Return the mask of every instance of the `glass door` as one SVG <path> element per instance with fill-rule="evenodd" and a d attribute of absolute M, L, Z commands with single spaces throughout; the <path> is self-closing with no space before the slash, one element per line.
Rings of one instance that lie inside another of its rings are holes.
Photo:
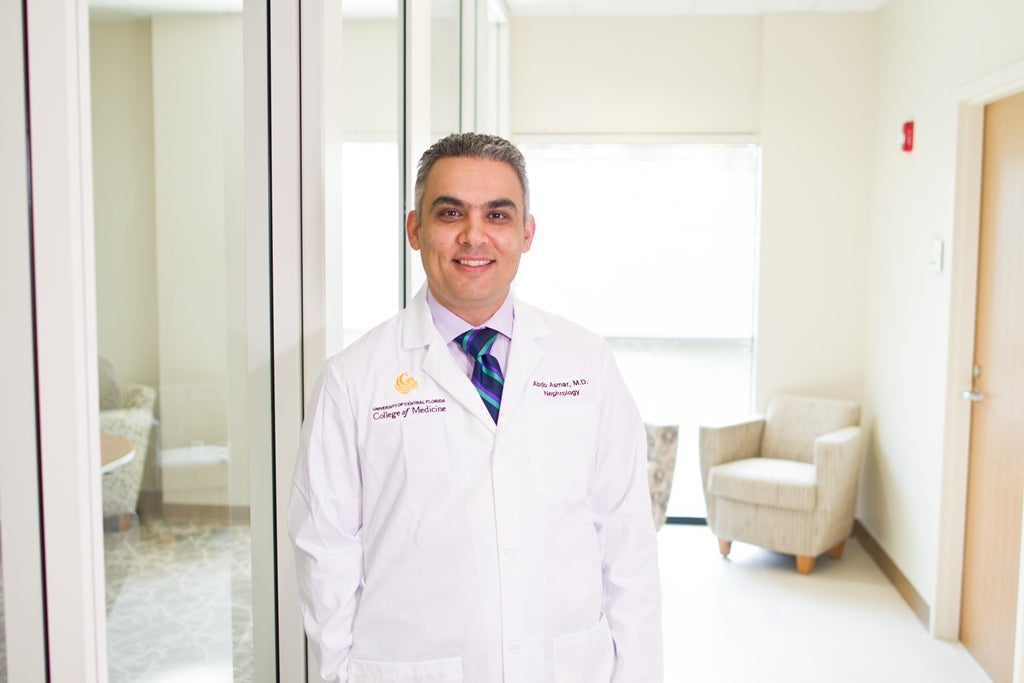
<path fill-rule="evenodd" d="M 245 215 L 246 164 L 268 164 L 258 150 L 246 150 L 245 63 L 242 9 L 150 14 L 108 2 L 91 4 L 89 25 L 98 388 L 102 524 L 104 554 L 107 667 L 110 681 L 245 681 L 273 679 L 273 671 L 257 672 L 254 660 L 253 538 L 273 533 L 252 523 L 253 491 L 270 488 L 258 466 L 269 451 L 269 425 L 253 418 L 252 402 L 270 382 L 271 363 L 264 340 L 251 338 L 251 316 L 269 316 L 270 301 L 252 289 L 266 274 L 249 272 L 248 252 L 269 239 L 267 220 Z"/>
<path fill-rule="evenodd" d="M 150 14 L 143 6 L 42 1 L 0 7 L 0 86 L 8 95 L 0 107 L 1 292 L 3 317 L 2 428 L 7 443 L 0 456 L 0 681 L 195 681 L 299 680 L 300 674 L 278 667 L 274 493 L 270 268 L 267 6 L 220 7 L 218 13 Z"/>

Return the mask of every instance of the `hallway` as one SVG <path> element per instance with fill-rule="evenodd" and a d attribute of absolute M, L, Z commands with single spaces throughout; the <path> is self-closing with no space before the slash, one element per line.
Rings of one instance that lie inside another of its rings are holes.
<path fill-rule="evenodd" d="M 989 679 L 960 644 L 934 640 L 855 538 L 847 541 L 842 559 L 820 558 L 811 576 L 797 574 L 793 558 L 736 542 L 727 561 L 719 556 L 717 542 L 707 527 L 667 525 L 658 532 L 663 586 L 666 683 L 737 683 L 753 681 L 760 683 L 913 683 L 989 683 Z"/>

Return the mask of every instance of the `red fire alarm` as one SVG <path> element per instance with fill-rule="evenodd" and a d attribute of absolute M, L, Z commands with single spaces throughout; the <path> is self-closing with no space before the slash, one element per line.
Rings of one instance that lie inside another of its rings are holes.
<path fill-rule="evenodd" d="M 910 152 L 913 150 L 914 136 L 914 121 L 907 121 L 903 123 L 902 130 L 902 146 L 901 148 L 903 152 Z"/>

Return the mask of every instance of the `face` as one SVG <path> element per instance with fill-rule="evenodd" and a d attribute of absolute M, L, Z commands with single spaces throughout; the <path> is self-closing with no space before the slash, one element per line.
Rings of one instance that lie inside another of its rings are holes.
<path fill-rule="evenodd" d="M 478 325 L 487 320 L 503 304 L 518 269 L 520 258 L 531 246 L 535 228 L 533 217 L 524 214 L 523 188 L 514 170 L 506 163 L 487 159 L 455 157 L 437 160 L 428 175 L 419 216 L 413 211 L 407 217 L 406 230 L 410 246 L 420 252 L 430 291 L 438 302 L 471 324 Z"/>

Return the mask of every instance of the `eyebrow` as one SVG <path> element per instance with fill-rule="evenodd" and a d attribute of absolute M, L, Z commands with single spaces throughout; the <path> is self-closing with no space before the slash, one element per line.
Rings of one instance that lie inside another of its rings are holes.
<path fill-rule="evenodd" d="M 435 208 L 439 206 L 445 205 L 463 208 L 467 206 L 466 202 L 456 197 L 445 195 L 440 195 L 431 202 L 431 208 Z M 518 212 L 518 207 L 512 199 L 506 198 L 498 198 L 485 202 L 484 207 L 489 210 L 505 208 Z"/>

